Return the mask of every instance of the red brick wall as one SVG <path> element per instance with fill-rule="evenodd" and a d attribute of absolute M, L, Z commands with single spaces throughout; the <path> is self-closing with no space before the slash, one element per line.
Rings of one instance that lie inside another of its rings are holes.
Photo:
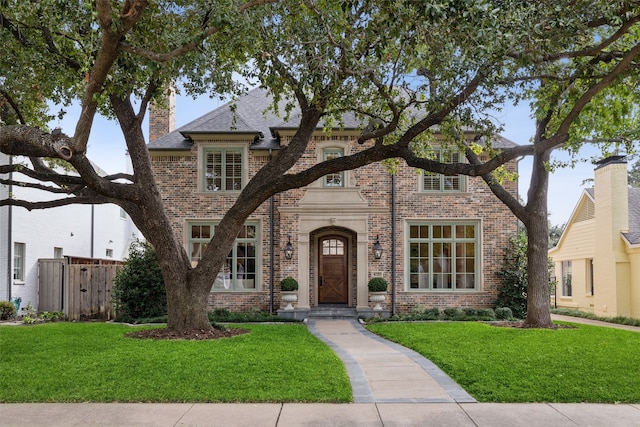
<path fill-rule="evenodd" d="M 500 267 L 508 237 L 516 232 L 516 218 L 491 192 L 480 178 L 467 178 L 467 191 L 463 193 L 420 193 L 418 183 L 418 174 L 402 163 L 396 175 L 396 237 L 396 307 L 398 312 L 406 312 L 418 304 L 428 307 L 491 307 L 496 296 L 498 283 L 496 272 Z M 464 292 L 405 291 L 405 220 L 454 220 L 459 218 L 479 220 L 482 268 L 480 291 Z M 186 219 L 220 218 L 235 200 L 235 196 L 222 193 L 213 195 L 197 194 L 197 150 L 195 144 L 188 156 L 152 156 L 157 182 L 172 224 L 173 231 L 182 241 Z M 381 260 L 373 260 L 371 253 L 369 271 L 382 272 L 386 278 L 391 279 L 391 177 L 386 167 L 380 164 L 372 164 L 350 172 L 352 184 L 358 188 L 371 207 L 386 208 L 388 212 L 369 214 L 368 227 L 372 240 L 378 234 L 385 251 Z M 269 268 L 270 258 L 269 235 L 269 204 L 267 200 L 250 218 L 262 220 L 262 271 L 259 292 L 245 292 L 212 293 L 209 302 L 211 308 L 223 307 L 236 311 L 246 311 L 252 308 L 269 309 Z M 304 193 L 305 189 L 295 189 L 275 196 L 275 284 L 288 275 L 295 276 L 298 267 L 295 260 L 285 260 L 282 250 L 289 235 L 294 248 L 298 248 L 297 237 L 298 218 L 296 214 L 279 215 L 277 206 L 297 206 Z M 310 143 L 308 152 L 294 169 L 307 168 L 317 162 L 316 141 Z M 258 157 L 249 153 L 249 177 L 267 162 L 267 157 Z M 504 184 L 512 194 L 516 194 L 516 182 Z M 354 143 L 345 154 L 366 148 Z M 282 307 L 276 285 L 275 309 Z M 352 286 L 355 286 L 358 271 L 354 269 L 351 274 Z M 310 295 L 313 300 L 315 294 L 312 276 Z M 353 287 L 351 300 L 354 305 L 356 293 Z M 335 137 L 334 139 L 348 141 L 349 137 Z M 289 139 L 283 138 L 282 143 L 287 144 Z M 514 170 L 515 164 L 510 164 L 509 169 Z M 350 251 L 355 257 L 355 247 Z M 316 265 L 313 258 L 310 265 Z M 392 301 L 388 297 L 387 306 Z"/>

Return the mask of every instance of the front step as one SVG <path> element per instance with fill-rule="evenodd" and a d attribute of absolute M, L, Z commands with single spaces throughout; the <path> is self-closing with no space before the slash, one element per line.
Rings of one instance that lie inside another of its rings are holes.
<path fill-rule="evenodd" d="M 358 317 L 358 314 L 355 308 L 351 307 L 337 306 L 318 306 L 310 308 L 309 317 L 311 319 L 354 319 Z"/>

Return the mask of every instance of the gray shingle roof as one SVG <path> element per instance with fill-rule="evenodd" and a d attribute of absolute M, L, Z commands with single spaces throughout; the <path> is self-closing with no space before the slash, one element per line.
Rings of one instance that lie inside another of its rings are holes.
<path fill-rule="evenodd" d="M 227 103 L 165 135 L 148 144 L 149 150 L 189 150 L 192 144 L 188 135 L 204 134 L 241 133 L 261 136 L 251 148 L 258 149 L 279 148 L 279 142 L 275 139 L 277 130 L 296 129 L 300 121 L 301 113 L 297 106 L 290 112 L 287 120 L 268 109 L 272 101 L 265 88 L 257 88 L 250 91 L 233 102 Z M 342 118 L 342 126 L 346 129 L 362 129 L 362 121 L 352 113 L 346 113 Z M 496 148 L 507 148 L 517 145 L 506 138 L 499 136 L 492 145 Z M 318 129 L 323 129 L 324 122 L 318 123 Z"/>

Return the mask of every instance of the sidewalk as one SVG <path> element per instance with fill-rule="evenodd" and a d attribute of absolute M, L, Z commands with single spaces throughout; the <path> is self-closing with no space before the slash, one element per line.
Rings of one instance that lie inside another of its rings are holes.
<path fill-rule="evenodd" d="M 528 427 L 597 426 L 640 427 L 640 404 L 552 404 L 538 403 L 512 404 L 478 403 L 435 365 L 417 353 L 370 333 L 354 320 L 310 320 L 307 324 L 309 330 L 329 345 L 344 362 L 353 387 L 355 404 L 268 403 L 264 404 L 154 403 L 100 403 L 0 404 L 0 427 L 9 426 L 254 426 L 286 427 L 293 426 L 381 426 L 447 426 Z M 568 318 L 568 322 L 583 323 L 584 319 Z"/>
<path fill-rule="evenodd" d="M 189 403 L 149 404 L 87 403 L 67 404 L 52 403 L 48 404 L 0 404 L 0 426 L 42 426 L 51 427 L 74 426 L 151 426 L 155 427 L 184 426 L 289 427 L 295 426 L 362 427 L 454 426 L 469 427 L 561 427 L 590 426 L 617 427 L 640 426 L 640 405 L 553 404 L 415 403 L 294 404 L 193 404 Z"/>

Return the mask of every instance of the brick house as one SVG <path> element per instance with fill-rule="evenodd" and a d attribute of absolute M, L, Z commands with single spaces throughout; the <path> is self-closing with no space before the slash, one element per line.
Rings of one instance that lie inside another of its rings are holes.
<path fill-rule="evenodd" d="M 299 282 L 296 316 L 301 317 L 323 306 L 347 307 L 364 317 L 371 312 L 367 284 L 370 277 L 383 276 L 390 284 L 384 309 L 396 313 L 406 312 L 416 305 L 428 307 L 492 307 L 497 293 L 498 280 L 495 273 L 500 267 L 509 236 L 517 232 L 516 218 L 490 191 L 480 178 L 452 177 L 420 172 L 403 164 L 394 177 L 382 164 L 373 164 L 356 170 L 328 175 L 306 187 L 279 194 L 263 204 L 249 219 L 238 237 L 224 269 L 212 281 L 210 309 L 223 307 L 236 311 L 246 311 L 254 307 L 264 310 L 282 307 L 278 282 L 290 275 Z M 173 109 L 152 112 L 150 123 L 149 149 L 158 185 L 175 232 L 180 237 L 193 263 L 197 263 L 219 220 L 234 201 L 243 184 L 290 140 L 296 129 L 296 112 L 286 121 L 272 114 L 262 114 L 271 102 L 263 89 L 254 89 L 231 105 L 226 104 L 175 130 L 171 128 Z M 350 154 L 363 148 L 355 142 L 361 130 L 353 118 L 345 117 L 344 127 L 326 134 L 319 127 L 306 153 L 296 167 L 305 168 L 325 159 Z M 377 260 L 372 249 L 377 241 L 384 250 Z M 494 146 L 507 147 L 514 144 L 501 138 Z M 510 182 L 507 188 L 515 195 L 518 183 Z M 285 256 L 284 248 L 289 244 L 293 251 L 291 258 Z M 510 170 L 516 170 L 515 162 L 508 165 Z"/>

